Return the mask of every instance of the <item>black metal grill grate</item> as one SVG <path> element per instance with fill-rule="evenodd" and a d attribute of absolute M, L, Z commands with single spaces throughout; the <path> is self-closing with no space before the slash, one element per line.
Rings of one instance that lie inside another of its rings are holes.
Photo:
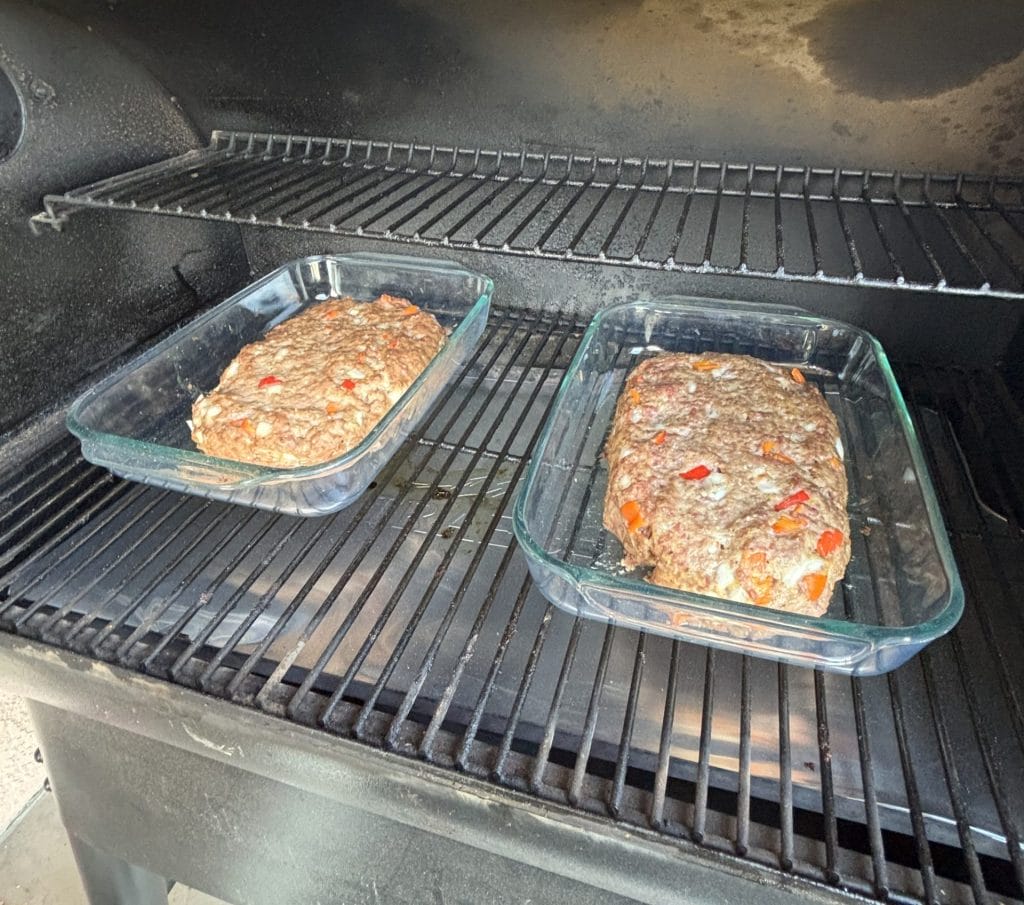
<path fill-rule="evenodd" d="M 49 196 L 35 222 L 58 225 L 76 207 L 111 208 L 278 226 L 428 245 L 696 273 L 748 274 L 785 280 L 922 289 L 954 293 L 1024 297 L 1024 181 L 963 176 L 690 161 L 608 158 L 566 153 L 530 153 L 217 131 L 207 148 L 60 195 Z"/>
<path fill-rule="evenodd" d="M 1020 814 L 1024 813 L 1024 629 L 1019 610 L 1024 594 L 1024 489 L 1021 464 L 1024 417 L 997 373 L 907 369 L 901 374 L 942 498 L 969 600 L 959 629 L 890 677 L 851 680 L 714 651 L 572 618 L 550 607 L 534 589 L 510 532 L 510 506 L 528 455 L 581 334 L 581 326 L 560 316 L 498 310 L 474 359 L 360 503 L 330 519 L 303 520 L 235 508 L 122 482 L 82 461 L 70 437 L 58 441 L 0 481 L 0 627 L 169 679 L 292 720 L 348 736 L 659 834 L 729 852 L 772 868 L 878 898 L 936 901 L 1021 900 Z"/>

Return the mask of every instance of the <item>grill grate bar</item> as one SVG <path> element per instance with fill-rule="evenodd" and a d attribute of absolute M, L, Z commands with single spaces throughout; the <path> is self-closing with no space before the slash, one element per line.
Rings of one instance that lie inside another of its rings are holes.
<path fill-rule="evenodd" d="M 594 180 L 594 172 L 586 180 L 582 182 L 568 203 L 561 207 L 557 214 L 535 243 L 534 249 L 540 253 L 544 250 L 548 241 L 583 196 Z M 570 242 L 572 248 L 575 242 Z"/>
<path fill-rule="evenodd" d="M 882 224 L 877 208 L 877 202 L 872 199 L 866 179 L 861 193 L 861 197 L 866 206 L 877 237 L 888 259 L 891 270 L 897 285 L 903 285 L 907 282 L 903 267 L 890 239 L 888 231 Z"/>
<path fill-rule="evenodd" d="M 643 676 L 648 635 L 640 632 L 637 637 L 637 643 L 629 691 L 627 699 L 611 795 L 608 805 L 608 810 L 612 817 L 619 818 L 622 814 L 622 802 L 637 712 L 637 707 Z"/>
<path fill-rule="evenodd" d="M 835 802 L 828 714 L 824 675 L 819 671 L 814 672 L 814 692 L 817 720 L 817 736 L 821 782 L 821 797 L 824 825 L 824 840 L 826 852 L 825 878 L 829 883 L 836 884 L 841 882 L 838 866 L 838 829 L 835 810 Z"/>
<path fill-rule="evenodd" d="M 750 841 L 751 766 L 751 715 L 750 658 L 743 655 L 741 670 L 740 739 L 739 746 L 739 792 L 737 806 L 737 815 L 735 845 L 736 854 L 742 856 L 748 853 Z"/>
<path fill-rule="evenodd" d="M 681 643 L 677 640 L 672 642 L 668 677 L 666 683 L 665 703 L 658 749 L 658 759 L 651 810 L 651 825 L 658 829 L 664 828 L 666 824 L 664 814 L 667 785 L 671 760 L 672 740 L 676 708 L 681 650 Z"/>
<path fill-rule="evenodd" d="M 709 225 L 707 229 L 707 236 L 702 261 L 702 266 L 710 268 L 719 216 L 724 189 L 724 182 L 726 169 L 723 164 L 718 185 L 718 190 L 715 194 Z"/>
<path fill-rule="evenodd" d="M 405 537 L 404 532 L 388 549 L 377 569 L 356 601 L 343 627 L 334 635 L 317 665 L 297 692 L 289 706 L 294 710 L 319 676 L 329 659 L 327 653 L 333 654 L 344 637 L 349 621 L 358 615 L 377 582 L 384 573 Z M 457 455 L 461 444 L 454 444 L 437 475 L 426 489 L 408 521 L 410 525 L 414 523 L 440 485 L 443 475 L 447 473 Z M 513 356 L 509 358 L 500 376 L 494 383 L 480 407 L 479 412 L 486 410 L 487 405 L 494 397 L 501 382 L 507 374 L 516 355 L 525 347 L 528 338 L 525 334 L 520 341 Z M 376 539 L 372 537 L 367 539 L 335 590 L 339 592 L 350 579 L 356 568 Z M 486 369 L 481 371 L 474 386 L 474 392 L 482 385 L 488 370 L 499 360 L 502 354 L 502 346 L 496 345 Z M 343 679 L 333 701 L 339 701 L 341 694 L 354 674 L 355 668 L 353 664 Z M 444 433 L 451 429 L 458 417 L 458 412 L 453 412 L 445 426 Z M 387 611 L 388 616 L 402 593 L 398 592 L 393 595 Z M 461 439 L 465 441 L 472 431 L 471 427 L 464 429 Z M 368 638 L 359 655 L 364 656 L 370 642 Z M 399 501 L 396 500 L 388 515 L 397 507 Z M 322 718 L 329 717 L 332 705 Z M 450 500 L 454 494 L 448 494 Z M 382 619 L 376 625 L 381 626 Z"/>
<path fill-rule="evenodd" d="M 246 547 L 240 547 L 218 573 L 175 622 L 171 628 L 143 658 L 139 663 L 145 672 L 156 672 L 155 661 L 171 643 L 196 616 L 217 589 L 223 586 L 249 552 Z M 249 572 L 245 579 L 215 616 L 210 625 L 219 624 L 235 601 L 248 590 L 268 565 L 268 559 L 264 558 L 256 568 Z M 278 515 L 260 526 L 258 531 L 250 540 L 251 544 L 258 545 L 262 539 L 268 536 L 281 520 Z M 287 538 L 282 538 L 275 547 L 272 556 L 280 550 Z M 167 672 L 172 678 L 179 679 L 180 675 L 173 668 Z M 189 645 L 193 654 L 200 646 L 194 641 Z M 208 637 L 205 629 L 198 638 Z"/>
<path fill-rule="evenodd" d="M 541 794 L 544 787 L 544 771 L 554 743 L 560 709 L 570 673 L 574 664 L 583 625 L 581 618 L 574 619 L 571 633 L 549 709 L 548 716 L 544 726 L 544 732 L 530 779 L 530 790 L 536 794 Z"/>
<path fill-rule="evenodd" d="M 877 794 L 873 775 L 871 745 L 865 710 L 862 680 L 851 678 L 854 713 L 861 767 L 861 779 L 864 790 L 865 805 L 864 809 L 872 861 L 875 894 L 881 899 L 887 898 L 889 894 L 889 885 L 884 846 L 880 824 Z"/>
<path fill-rule="evenodd" d="M 944 208 L 935 204 L 929 195 L 927 184 L 923 194 L 928 205 L 928 209 L 932 211 L 942 226 L 945 232 L 953 242 L 961 256 L 967 263 L 976 276 L 976 280 L 983 291 L 989 285 L 984 270 L 961 236 L 953 226 Z"/>
<path fill-rule="evenodd" d="M 499 781 L 506 781 L 505 772 L 515 735 L 526 700 L 536 674 L 538 663 L 554 613 L 553 606 L 547 604 L 526 664 L 497 754 L 490 772 L 491 777 Z"/>
<path fill-rule="evenodd" d="M 1024 889 L 1024 859 L 1021 852 L 1020 833 L 1012 814 L 1012 807 L 1006 799 L 1004 782 L 998 758 L 993 753 L 990 733 L 986 730 L 974 679 L 959 636 L 955 634 L 948 640 L 954 655 L 961 686 L 967 699 L 967 708 L 985 773 L 1006 841 L 1009 856 L 1018 886 L 1018 896 Z M 1020 729 L 1020 706 L 1017 689 L 1009 675 L 1009 668 L 1001 647 L 992 634 L 990 620 L 984 619 L 981 623 L 988 653 L 996 665 L 1005 700 L 1010 706 L 1010 718 L 1019 744 L 1024 748 L 1024 741 Z M 930 693 L 935 686 L 933 658 L 929 655 L 922 662 Z M 944 721 L 940 713 L 935 713 L 935 719 L 943 746 L 948 745 Z M 971 408 L 970 401 L 955 387 L 954 392 L 961 400 L 967 412 Z M 979 518 L 983 518 L 976 494 L 971 496 Z M 991 556 L 993 572 L 1002 573 L 1001 565 Z M 965 848 L 965 857 L 977 859 L 976 854 Z M 940 496 L 949 505 L 948 497 L 943 487 Z M 939 696 L 932 695 L 933 707 L 938 707 Z M 973 569 L 969 566 L 970 580 L 976 580 Z M 934 456 L 929 448 L 928 455 L 934 468 Z M 973 876 L 974 865 L 968 861 Z"/>
<path fill-rule="evenodd" d="M 360 227 L 366 235 L 388 235 L 390 231 L 387 226 L 382 230 L 373 229 L 373 224 L 404 205 L 427 192 L 436 185 L 445 177 L 451 174 L 456 164 L 455 158 L 447 170 L 432 175 L 425 183 L 415 186 L 411 191 L 399 196 L 380 211 L 375 212 L 369 217 L 364 220 L 364 224 Z M 442 190 L 446 191 L 456 186 L 457 181 L 446 186 L 442 184 Z M 427 206 L 436 199 L 428 197 Z"/>
<path fill-rule="evenodd" d="M 558 182 L 552 184 L 537 203 L 526 212 L 524 216 L 502 242 L 501 247 L 506 249 L 514 247 L 517 239 L 526 228 L 546 206 L 552 197 L 569 181 L 569 168 L 566 173 Z M 490 230 L 485 230 L 480 235 L 481 240 L 486 236 Z M 528 191 L 534 187 L 530 185 Z M 481 241 L 481 246 L 485 244 Z"/>
<path fill-rule="evenodd" d="M 524 579 L 519 588 L 514 604 L 499 642 L 494 656 L 457 749 L 454 762 L 465 771 L 470 768 L 470 759 L 472 746 L 483 719 L 488 698 L 515 632 L 531 586 L 529 579 Z"/>
<path fill-rule="evenodd" d="M 470 186 L 460 193 L 448 204 L 442 208 L 416 229 L 412 236 L 413 240 L 418 240 L 435 226 L 442 221 L 482 188 L 492 184 L 486 179 L 470 180 Z M 462 222 L 456 224 L 452 230 L 453 234 L 488 204 L 509 183 L 503 182 L 495 182 L 492 187 L 492 194 L 481 201 L 472 209 L 468 217 Z M 397 229 L 399 224 L 394 224 L 392 230 Z M 498 162 L 499 168 L 501 163 L 500 158 Z"/>
<path fill-rule="evenodd" d="M 138 211 L 303 229 L 418 244 L 695 273 L 747 274 L 777 279 L 1024 298 L 1024 235 L 1016 218 L 1024 212 L 1024 204 L 1006 199 L 1024 197 L 1024 185 L 969 176 L 696 161 L 598 157 L 569 153 L 517 151 L 241 133 L 215 133 L 210 147 L 60 195 L 47 196 L 43 222 L 58 222 L 74 209 L 91 208 Z M 736 254 L 714 259 L 715 246 L 730 240 L 720 216 L 727 197 L 742 203 Z M 920 214 L 933 214 L 952 243 L 941 255 L 922 229 Z M 836 218 L 853 267 L 826 252 L 825 240 Z M 749 251 L 757 238 L 775 243 L 775 266 L 753 265 Z M 857 244 L 879 243 L 886 263 L 869 265 Z M 685 230 L 702 253 L 690 264 L 680 252 Z M 694 199 L 710 198 L 708 222 L 694 224 Z M 803 207 L 802 225 L 783 217 L 783 205 L 796 201 Z M 547 219 L 536 241 L 519 243 L 526 230 L 543 215 Z M 915 260 L 922 258 L 928 271 L 913 277 Z M 642 197 L 651 210 L 632 219 Z M 858 226 L 855 211 L 865 212 L 869 226 Z M 810 271 L 786 264 L 810 259 Z M 557 240 L 566 226 L 575 226 L 569 239 Z M 994 217 L 1007 228 L 996 233 L 989 221 Z M 975 250 L 979 237 L 992 255 Z M 588 212 L 576 226 L 573 215 L 586 208 Z M 615 215 L 601 216 L 615 198 Z M 772 226 L 754 227 L 764 217 L 775 222 Z M 491 235 L 504 222 L 505 235 Z"/>
<path fill-rule="evenodd" d="M 792 755 L 789 676 L 790 667 L 785 664 L 779 664 L 777 670 L 779 726 L 779 775 L 780 835 L 779 866 L 784 871 L 792 871 L 794 864 L 794 814 L 792 768 Z"/>
<path fill-rule="evenodd" d="M 468 182 L 474 184 L 472 177 L 477 173 L 479 166 L 479 151 L 476 156 L 476 160 L 471 170 L 446 185 L 442 184 L 441 191 L 421 202 L 414 208 L 396 220 L 386 225 L 382 235 L 389 236 L 400 227 L 445 197 L 461 187 Z M 478 179 L 475 183 L 478 187 L 484 183 Z M 441 178 L 436 176 L 435 181 Z"/>
<path fill-rule="evenodd" d="M 347 171 L 339 180 L 335 175 L 333 167 L 325 169 L 324 173 L 309 184 L 303 193 L 294 193 L 272 205 L 269 212 L 274 217 L 275 223 L 287 223 L 293 218 L 304 226 L 308 226 L 311 221 L 380 182 L 386 175 L 383 165 L 355 167 L 342 160 L 337 167 Z M 378 178 L 368 186 L 360 184 L 365 180 Z M 331 198 L 327 204 L 322 203 Z"/>
<path fill-rule="evenodd" d="M 622 226 L 638 197 L 640 197 L 641 192 L 637 191 L 631 191 L 627 196 L 625 201 L 616 219 L 601 245 L 598 256 L 602 260 L 607 259 L 610 247 L 617 237 Z M 646 174 L 646 163 L 640 175 L 641 182 Z"/>
<path fill-rule="evenodd" d="M 712 718 L 714 703 L 715 677 L 715 662 L 716 652 L 710 648 L 706 652 L 705 676 L 698 757 L 697 780 L 694 821 L 692 835 L 695 841 L 700 842 L 704 839 L 707 814 L 710 771 L 710 748 L 712 740 Z"/>
<path fill-rule="evenodd" d="M 775 183 L 774 204 L 773 208 L 775 232 L 776 262 L 775 274 L 780 275 L 786 273 L 785 262 L 785 242 L 781 203 L 782 197 L 782 166 L 776 170 Z"/>
<path fill-rule="evenodd" d="M 668 192 L 673 175 L 674 164 L 670 163 L 666 169 L 666 173 L 662 187 L 640 234 L 629 261 L 637 263 L 645 259 L 644 252 L 651 235 L 653 227 L 658 218 Z"/>
<path fill-rule="evenodd" d="M 104 642 L 135 616 L 152 593 L 174 570 L 175 563 L 172 559 L 139 592 L 134 601 L 90 639 L 88 649 L 94 655 L 100 655 Z M 182 561 L 214 532 L 217 526 L 227 518 L 227 511 L 221 511 L 211 521 L 202 532 L 198 533 L 191 542 L 179 550 Z M 117 656 L 123 656 L 137 637 L 145 633 L 139 630 L 138 634 L 129 635 L 116 650 Z M 74 629 L 74 635 L 88 622 L 92 621 L 92 613 L 85 613 L 80 618 Z M 178 526 L 171 538 L 172 542 L 176 541 L 191 522 L 187 522 Z M 114 586 L 110 596 L 115 596 L 124 591 L 127 585 L 126 581 Z M 187 585 L 192 579 L 188 578 L 182 583 Z M 156 621 L 157 616 L 153 616 L 151 624 Z"/>
<path fill-rule="evenodd" d="M 578 807 L 582 804 L 583 783 L 587 773 L 587 769 L 596 733 L 597 723 L 611 652 L 617 631 L 616 626 L 608 625 L 605 630 L 603 643 L 599 657 L 587 711 L 585 723 L 578 748 L 577 758 L 568 792 L 568 801 Z"/>

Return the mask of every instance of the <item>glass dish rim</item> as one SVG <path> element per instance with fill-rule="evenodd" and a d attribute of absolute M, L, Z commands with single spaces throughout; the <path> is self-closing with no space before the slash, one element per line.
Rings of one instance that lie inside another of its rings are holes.
<path fill-rule="evenodd" d="M 81 441 L 106 446 L 125 453 L 136 450 L 163 463 L 188 464 L 204 467 L 211 466 L 238 476 L 236 481 L 214 483 L 219 489 L 230 490 L 314 478 L 332 474 L 346 467 L 366 454 L 384 431 L 415 397 L 426 380 L 439 364 L 440 351 L 371 431 L 357 446 L 340 456 L 322 463 L 290 469 L 259 466 L 96 430 L 82 423 L 80 414 L 90 403 L 131 372 L 238 303 L 241 297 L 249 295 L 291 270 L 313 262 L 338 261 L 345 263 L 385 264 L 393 269 L 422 270 L 433 269 L 459 273 L 483 281 L 483 290 L 467 311 L 445 344 L 444 349 L 466 332 L 478 313 L 489 306 L 494 287 L 492 278 L 450 261 L 366 252 L 367 253 L 309 255 L 286 262 L 187 323 L 86 390 L 71 403 L 65 421 L 68 430 Z"/>
<path fill-rule="evenodd" d="M 546 423 L 531 454 L 531 460 L 513 508 L 513 530 L 527 557 L 539 562 L 581 591 L 588 587 L 613 593 L 621 591 L 676 606 L 681 610 L 728 619 L 733 618 L 768 626 L 868 643 L 876 650 L 909 642 L 924 642 L 941 636 L 957 625 L 964 608 L 964 592 L 937 498 L 914 425 L 884 349 L 874 336 L 855 325 L 814 314 L 797 306 L 725 301 L 693 296 L 663 295 L 651 299 L 620 302 L 598 311 L 591 320 L 558 389 Z M 605 320 L 617 312 L 640 307 L 670 309 L 669 313 L 712 308 L 731 318 L 749 314 L 775 322 L 843 328 L 858 335 L 874 353 L 907 443 L 928 518 L 928 524 L 948 586 L 946 603 L 942 610 L 925 621 L 906 627 L 882 626 L 825 617 L 815 617 L 764 608 L 712 596 L 664 588 L 630 578 L 613 576 L 590 567 L 571 564 L 548 553 L 533 537 L 526 524 L 526 502 L 537 484 L 541 458 L 553 434 L 556 413 L 561 410 L 586 353 Z"/>

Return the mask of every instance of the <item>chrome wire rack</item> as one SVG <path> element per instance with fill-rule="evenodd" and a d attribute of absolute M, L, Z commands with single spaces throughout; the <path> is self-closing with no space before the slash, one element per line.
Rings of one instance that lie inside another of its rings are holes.
<path fill-rule="evenodd" d="M 33 226 L 60 226 L 72 211 L 82 208 L 110 208 L 284 227 L 430 246 L 695 273 L 743 274 L 780 280 L 925 290 L 957 294 L 1024 298 L 1024 181 L 953 175 L 695 161 L 604 157 L 570 152 L 486 150 L 408 143 L 217 131 L 206 148 L 45 199 Z"/>

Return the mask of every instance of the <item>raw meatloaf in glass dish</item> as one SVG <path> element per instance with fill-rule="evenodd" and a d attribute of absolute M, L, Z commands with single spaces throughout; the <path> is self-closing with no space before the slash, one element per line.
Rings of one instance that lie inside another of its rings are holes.
<path fill-rule="evenodd" d="M 609 465 L 603 524 L 622 542 L 626 567 L 652 566 L 649 581 L 666 587 L 815 616 L 824 613 L 850 559 L 847 484 L 837 420 L 820 392 L 798 368 L 781 367 L 751 356 L 706 352 L 701 354 L 663 353 L 641 362 L 630 372 L 617 405 L 605 453 Z"/>
<path fill-rule="evenodd" d="M 434 316 L 405 299 L 384 294 L 367 303 L 350 298 L 324 300 L 272 329 L 263 339 L 245 346 L 224 370 L 217 386 L 193 404 L 190 428 L 193 441 L 204 453 L 238 461 L 281 468 L 320 464 L 350 451 L 366 436 L 426 368 L 445 342 L 446 332 Z"/>
<path fill-rule="evenodd" d="M 357 500 L 453 382 L 453 378 L 471 357 L 486 327 L 493 284 L 489 278 L 443 261 L 363 253 L 313 256 L 285 264 L 192 321 L 83 394 L 68 411 L 67 426 L 81 441 L 84 458 L 129 480 L 289 515 L 318 516 L 336 512 Z M 291 425 L 306 444 L 262 446 L 273 461 L 285 463 L 285 451 L 300 461 L 283 467 L 252 456 L 258 432 L 281 438 L 287 433 L 278 417 L 253 417 L 294 391 L 307 400 L 310 426 Z M 342 303 L 346 298 L 372 312 L 351 321 L 378 317 L 390 325 L 360 350 L 341 339 Z M 321 356 L 334 333 L 344 374 L 323 366 Z M 359 430 L 366 433 L 348 450 L 314 464 L 300 464 L 321 455 L 328 444 L 346 445 Z M 321 327 L 301 340 L 290 333 L 310 311 Z M 270 335 L 287 337 L 292 354 L 263 342 Z M 294 379 L 308 370 L 314 385 L 303 390 Z M 313 420 L 328 426 L 323 439 L 313 440 Z M 353 416 L 349 427 L 341 427 L 343 408 Z M 397 388 L 414 368 L 417 373 L 400 393 Z M 222 423 L 231 438 L 212 438 Z M 203 451 L 219 439 L 222 453 Z M 199 411 L 192 410 L 201 394 L 207 399 Z M 388 354 L 382 362 L 378 353 L 382 344 Z M 232 416 L 227 409 L 238 403 L 240 409 Z"/>
<path fill-rule="evenodd" d="M 963 592 L 915 430 L 883 350 L 872 336 L 851 325 L 792 308 L 732 301 L 673 298 L 620 303 L 597 312 L 579 343 L 534 449 L 513 514 L 513 527 L 539 591 L 550 603 L 572 614 L 727 650 L 845 673 L 869 675 L 892 670 L 954 625 L 963 611 Z M 645 526 L 677 554 L 673 562 L 644 547 Z M 719 497 L 736 503 L 729 529 L 714 509 Z M 711 389 L 716 373 L 725 381 L 730 390 Z M 668 492 L 668 506 L 651 502 Z M 626 473 L 631 486 L 614 487 Z M 704 590 L 684 589 L 691 579 Z"/>

